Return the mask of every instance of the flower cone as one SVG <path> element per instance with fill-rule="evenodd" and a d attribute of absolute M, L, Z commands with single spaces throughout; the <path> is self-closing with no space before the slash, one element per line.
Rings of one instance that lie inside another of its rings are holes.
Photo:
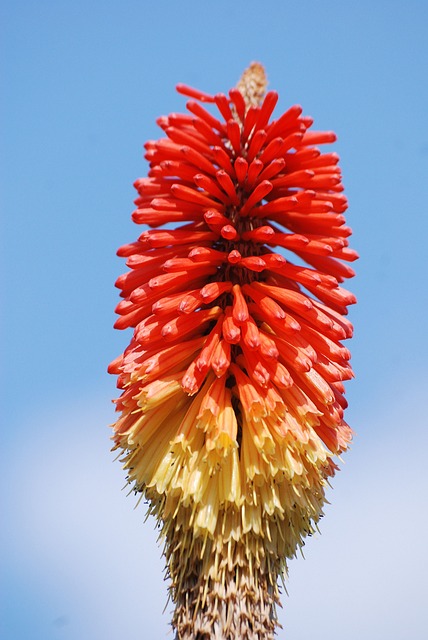
<path fill-rule="evenodd" d="M 352 377 L 349 352 L 341 343 L 352 335 L 352 326 L 345 316 L 355 297 L 340 285 L 354 273 L 347 263 L 358 256 L 348 245 L 349 230 L 343 214 L 347 208 L 336 154 L 318 147 L 335 141 L 333 132 L 311 131 L 312 120 L 296 105 L 274 120 L 272 116 L 279 95 L 267 90 L 263 66 L 253 63 L 228 95 L 213 95 L 179 84 L 176 90 L 188 97 L 187 114 L 174 113 L 157 120 L 166 137 L 145 143 L 149 174 L 135 183 L 138 194 L 133 221 L 146 226 L 136 242 L 123 246 L 117 254 L 126 258 L 129 269 L 116 283 L 123 299 L 117 307 L 119 329 L 133 328 L 133 337 L 125 353 L 110 365 L 123 395 L 115 402 L 121 415 L 114 426 L 115 449 L 121 450 L 130 485 L 145 498 L 159 525 L 164 543 L 171 598 L 175 606 L 172 623 L 178 638 L 273 639 L 277 625 L 278 581 L 286 572 L 286 563 L 316 527 L 324 506 L 326 484 L 337 468 L 334 458 L 347 449 L 352 433 L 344 418 L 344 381 Z"/>

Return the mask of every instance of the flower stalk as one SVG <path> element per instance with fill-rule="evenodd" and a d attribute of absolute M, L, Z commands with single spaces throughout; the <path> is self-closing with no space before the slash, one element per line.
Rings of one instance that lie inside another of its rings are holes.
<path fill-rule="evenodd" d="M 117 329 L 133 328 L 133 338 L 125 353 L 110 365 L 123 395 L 116 401 L 120 416 L 114 427 L 115 448 L 124 452 L 123 462 L 132 488 L 144 495 L 161 528 L 174 611 L 172 622 L 177 639 L 272 639 L 277 626 L 278 580 L 286 574 L 287 562 L 317 526 L 325 500 L 325 485 L 338 468 L 333 459 L 347 448 L 353 434 L 344 420 L 344 381 L 352 377 L 349 352 L 341 343 L 352 335 L 352 326 L 345 316 L 355 297 L 340 285 L 355 272 L 344 262 L 356 260 L 357 254 L 347 246 L 350 230 L 343 215 L 347 207 L 336 153 L 321 152 L 318 146 L 335 141 L 334 133 L 310 131 L 312 121 L 295 105 L 277 119 L 271 119 L 279 96 L 268 91 L 263 66 L 254 62 L 229 94 L 210 95 L 181 84 L 176 89 L 189 98 L 186 114 L 173 114 L 157 119 L 166 137 L 145 144 L 150 174 L 134 183 L 138 192 L 133 221 L 149 227 L 132 243 L 119 249 L 130 270 L 116 281 L 123 299 L 118 306 Z"/>

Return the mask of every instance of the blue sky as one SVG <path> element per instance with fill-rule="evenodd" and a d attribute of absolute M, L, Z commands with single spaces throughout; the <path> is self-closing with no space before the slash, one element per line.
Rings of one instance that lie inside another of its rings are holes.
<path fill-rule="evenodd" d="M 159 134 L 154 120 L 160 115 L 184 109 L 185 99 L 173 91 L 179 81 L 211 92 L 228 91 L 252 59 L 265 64 L 271 87 L 280 93 L 279 110 L 299 102 L 315 120 L 315 129 L 335 129 L 350 208 L 346 216 L 354 231 L 353 245 L 362 256 L 350 286 L 360 301 L 350 312 L 357 331 L 350 345 L 357 377 L 348 387 L 348 419 L 358 435 L 336 480 L 320 535 L 310 540 L 305 548 L 306 560 L 293 561 L 281 619 L 287 640 L 372 638 L 394 640 L 422 637 L 428 621 L 423 596 L 427 555 L 426 473 L 427 423 L 425 406 L 428 384 L 425 317 L 428 309 L 426 253 L 428 185 L 428 4 L 422 0 L 355 2 L 323 1 L 148 2 L 127 0 L 82 2 L 5 0 L 0 8 L 2 76 L 1 118 L 2 314 L 2 433 L 3 501 L 8 513 L 2 535 L 2 606 L 0 634 L 5 640 L 112 640 L 130 635 L 158 640 L 167 637 L 170 606 L 163 615 L 167 592 L 152 522 L 144 521 L 144 506 L 133 511 L 134 500 L 121 491 L 125 476 L 110 455 L 107 425 L 115 419 L 110 399 L 116 395 L 115 381 L 106 374 L 106 366 L 125 346 L 129 336 L 112 330 L 117 293 L 112 284 L 125 267 L 114 254 L 119 245 L 135 239 L 138 230 L 131 222 L 134 178 L 146 173 L 142 144 Z"/>

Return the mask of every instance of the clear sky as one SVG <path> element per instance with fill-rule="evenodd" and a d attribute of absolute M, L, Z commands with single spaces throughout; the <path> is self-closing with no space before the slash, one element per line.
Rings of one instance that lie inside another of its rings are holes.
<path fill-rule="evenodd" d="M 152 520 L 144 523 L 144 505 L 133 511 L 134 499 L 120 491 L 125 479 L 119 463 L 112 463 L 107 425 L 114 420 L 115 381 L 106 374 L 106 366 L 126 345 L 130 336 L 112 330 L 117 293 L 112 284 L 125 267 L 114 254 L 119 245 L 135 239 L 139 230 L 130 221 L 134 179 L 146 173 L 143 142 L 160 134 L 154 122 L 159 115 L 184 110 L 185 100 L 173 91 L 179 81 L 216 93 L 231 88 L 250 61 L 259 60 L 266 66 L 271 88 L 280 92 L 280 110 L 299 102 L 315 120 L 315 129 L 335 129 L 350 208 L 346 214 L 354 232 L 353 246 L 360 252 L 356 278 L 348 283 L 360 301 L 350 312 L 357 331 L 350 345 L 357 377 L 348 387 L 348 420 L 358 434 L 331 492 L 321 535 L 307 541 L 305 558 L 292 561 L 279 638 L 290 640 L 402 640 L 423 638 L 426 632 L 427 498 L 426 453 L 428 444 L 426 400 L 428 393 L 426 322 L 428 307 L 427 267 L 428 199 L 428 2 L 413 0 L 198 1 L 4 0 L 0 12 L 1 69 L 2 355 L 2 495 L 7 514 L 1 531 L 2 583 L 0 636 L 5 640 L 113 640 L 131 637 L 155 640 L 167 639 L 170 604 L 162 615 L 167 590 Z"/>

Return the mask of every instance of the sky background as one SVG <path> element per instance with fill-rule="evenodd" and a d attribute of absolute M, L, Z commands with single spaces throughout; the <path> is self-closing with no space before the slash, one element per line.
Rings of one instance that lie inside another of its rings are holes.
<path fill-rule="evenodd" d="M 122 490 L 126 476 L 110 452 L 108 424 L 114 421 L 115 380 L 106 373 L 107 364 L 127 345 L 130 335 L 112 330 L 118 293 L 112 285 L 125 266 L 114 254 L 119 245 L 135 239 L 140 231 L 131 221 L 134 179 L 147 173 L 142 144 L 161 134 L 154 123 L 157 116 L 184 109 L 185 99 L 173 90 L 179 81 L 212 93 L 228 91 L 253 59 L 266 65 L 270 86 L 281 94 L 276 113 L 298 102 L 315 120 L 314 129 L 335 129 L 348 200 L 348 222 L 354 228 L 353 245 L 360 253 L 356 278 L 348 283 L 360 302 L 349 314 L 357 329 L 350 345 L 357 378 L 348 385 L 348 419 L 357 435 L 334 484 L 319 535 L 308 540 L 304 559 L 292 560 L 278 637 L 293 640 L 416 639 L 425 637 L 428 620 L 426 601 L 427 534 L 427 350 L 428 52 L 428 3 L 424 1 L 253 1 L 182 2 L 3 0 L 0 11 L 1 80 L 2 352 L 2 465 L 1 590 L 0 636 L 5 640 L 116 640 L 130 637 L 157 640 L 171 637 L 162 561 L 152 521 L 144 522 L 145 510 Z"/>

